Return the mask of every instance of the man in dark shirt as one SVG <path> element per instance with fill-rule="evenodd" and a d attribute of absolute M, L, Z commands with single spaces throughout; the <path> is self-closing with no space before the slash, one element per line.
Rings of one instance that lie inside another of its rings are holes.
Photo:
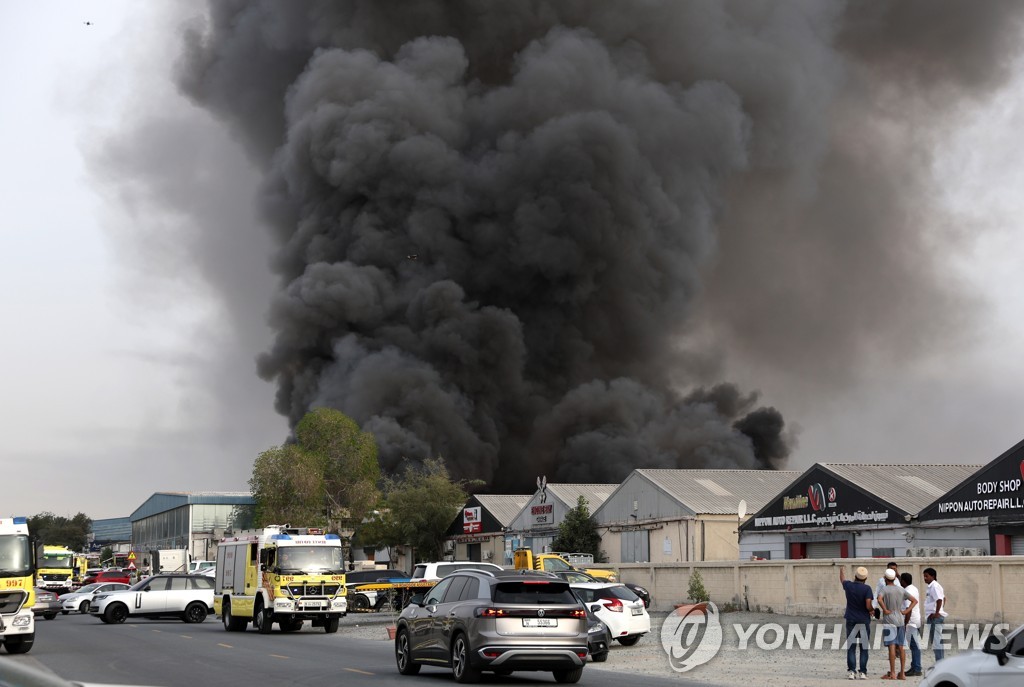
<path fill-rule="evenodd" d="M 847 643 L 847 657 L 848 679 L 867 679 L 867 667 L 870 638 L 870 624 L 873 608 L 872 601 L 874 596 L 871 587 L 865 583 L 869 572 L 863 567 L 858 567 L 855 572 L 855 581 L 846 580 L 845 566 L 840 566 L 839 571 L 840 582 L 847 596 L 847 606 L 844 617 L 846 621 Z M 859 674 L 857 670 L 857 649 L 860 645 Z"/>

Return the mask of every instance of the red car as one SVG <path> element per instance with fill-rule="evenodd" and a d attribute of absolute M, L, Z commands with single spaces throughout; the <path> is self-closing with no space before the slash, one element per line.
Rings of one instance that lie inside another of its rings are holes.
<path fill-rule="evenodd" d="M 129 572 L 115 569 L 102 571 L 87 577 L 83 581 L 83 585 L 94 583 L 99 583 L 118 582 L 126 584 L 131 584 Z"/>

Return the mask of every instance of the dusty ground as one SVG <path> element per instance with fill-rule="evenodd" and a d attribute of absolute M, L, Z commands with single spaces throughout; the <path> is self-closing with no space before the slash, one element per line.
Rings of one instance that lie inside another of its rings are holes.
<path fill-rule="evenodd" d="M 820 649 L 801 649 L 797 646 L 769 651 L 756 648 L 756 632 L 750 635 L 747 648 L 741 650 L 736 624 L 744 634 L 754 625 L 778 624 L 786 628 L 791 622 L 802 627 L 808 624 L 824 624 L 829 632 L 837 621 L 833 618 L 812 618 L 760 613 L 737 612 L 722 614 L 723 639 L 721 651 L 707 663 L 684 673 L 673 672 L 662 645 L 660 633 L 665 614 L 652 614 L 652 632 L 631 648 L 615 644 L 607 661 L 603 663 L 588 662 L 587 670 L 595 669 L 657 675 L 698 683 L 734 687 L 738 685 L 794 687 L 822 687 L 848 685 L 846 666 L 846 652 L 842 645 L 846 635 L 840 634 L 837 649 L 832 650 L 832 640 L 825 636 Z M 383 641 L 388 641 L 386 626 L 390 621 L 389 617 L 376 614 L 350 615 L 343 620 L 339 634 Z M 881 675 L 888 670 L 888 658 L 885 648 L 870 650 L 867 681 L 878 685 Z M 935 664 L 932 650 L 923 651 L 922 663 L 925 669 Z M 912 677 L 898 684 L 916 684 L 921 679 Z M 763 635 L 770 643 L 775 634 L 766 630 Z M 956 654 L 955 650 L 947 650 L 946 656 Z"/>

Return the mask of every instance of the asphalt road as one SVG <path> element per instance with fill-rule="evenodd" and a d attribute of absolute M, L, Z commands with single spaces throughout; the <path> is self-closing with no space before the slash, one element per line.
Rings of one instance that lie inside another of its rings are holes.
<path fill-rule="evenodd" d="M 243 633 L 227 633 L 215 617 L 194 626 L 175 620 L 142 620 L 107 626 L 94 617 L 72 614 L 48 621 L 38 620 L 34 647 L 27 655 L 0 655 L 0 661 L 16 661 L 48 670 L 65 679 L 84 682 L 144 685 L 160 687 L 234 687 L 306 685 L 313 687 L 343 683 L 348 687 L 439 685 L 454 684 L 449 670 L 426 668 L 417 676 L 401 676 L 396 672 L 392 642 L 345 636 L 343 631 L 331 636 L 307 626 L 301 632 L 285 634 L 277 630 L 267 637 L 250 630 Z M 585 669 L 580 684 L 607 687 L 640 684 L 652 687 L 679 686 L 677 680 L 605 670 Z M 536 672 L 502 677 L 484 674 L 483 684 L 556 684 L 550 673 Z M 353 615 L 342 622 L 355 622 Z"/>

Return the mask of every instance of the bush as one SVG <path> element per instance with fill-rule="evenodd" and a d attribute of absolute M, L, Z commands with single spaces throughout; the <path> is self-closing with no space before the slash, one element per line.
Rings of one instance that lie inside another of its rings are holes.
<path fill-rule="evenodd" d="M 690 578 L 687 592 L 689 600 L 699 603 L 709 601 L 710 597 L 704 586 L 703 580 L 699 570 L 695 570 Z"/>

